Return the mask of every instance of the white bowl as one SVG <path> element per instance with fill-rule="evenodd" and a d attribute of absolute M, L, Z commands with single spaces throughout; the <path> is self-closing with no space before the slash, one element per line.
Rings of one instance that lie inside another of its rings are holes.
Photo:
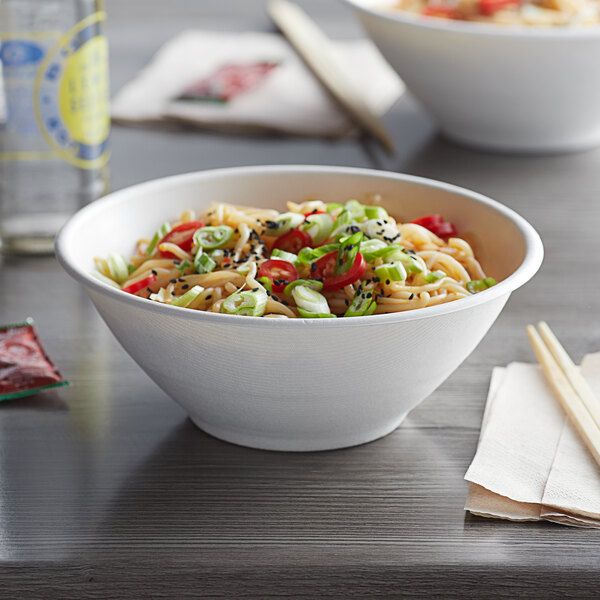
<path fill-rule="evenodd" d="M 394 0 L 347 0 L 368 34 L 388 61 L 435 119 L 446 136 L 461 143 L 493 150 L 524 152 L 554 152 L 579 150 L 600 145 L 600 26 L 574 28 L 494 25 L 426 17 L 385 7 Z"/>
<path fill-rule="evenodd" d="M 351 168 L 300 166 L 270 166 L 214 170 L 160 179 L 118 191 L 80 210 L 64 227 L 56 241 L 57 256 L 65 270 L 85 287 L 96 307 L 122 346 L 155 382 L 187 411 L 194 423 L 216 437 L 242 445 L 273 450 L 305 451 L 340 448 L 370 441 L 392 432 L 410 411 L 442 383 L 473 350 L 495 320 L 512 291 L 532 277 L 542 263 L 542 242 L 532 227 L 513 211 L 483 196 L 454 186 L 406 175 Z M 338 319 L 265 319 L 207 313 L 155 303 L 111 288 L 92 277 L 93 258 L 117 251 L 130 256 L 136 239 L 147 236 L 166 220 L 177 218 L 186 207 L 204 211 L 212 200 L 283 209 L 286 201 L 302 201 L 313 195 L 327 202 L 363 199 L 371 193 L 382 193 L 387 211 L 404 221 L 437 211 L 471 237 L 486 272 L 500 281 L 496 286 L 471 297 L 438 306 L 402 313 Z"/>

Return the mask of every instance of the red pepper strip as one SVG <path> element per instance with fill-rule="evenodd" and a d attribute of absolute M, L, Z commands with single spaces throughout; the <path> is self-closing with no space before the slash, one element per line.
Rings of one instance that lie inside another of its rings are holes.
<path fill-rule="evenodd" d="M 188 253 L 191 249 L 193 244 L 193 236 L 196 230 L 204 227 L 204 223 L 199 221 L 189 221 L 180 224 L 169 232 L 158 242 L 157 247 L 159 247 L 159 255 L 165 258 L 177 258 L 173 253 L 160 251 L 160 244 L 168 242 L 176 245 Z"/>
<path fill-rule="evenodd" d="M 325 211 L 315 209 L 311 212 L 303 213 L 304 216 L 307 217 L 314 215 L 321 214 L 325 214 Z"/>
<path fill-rule="evenodd" d="M 259 277 L 266 277 L 272 281 L 272 291 L 275 293 L 282 293 L 287 285 L 288 284 L 298 279 L 298 272 L 294 265 L 290 262 L 278 259 L 269 259 L 262 263 L 258 273 Z"/>
<path fill-rule="evenodd" d="M 361 253 L 357 254 L 353 264 L 347 272 L 339 275 L 334 275 L 334 271 L 338 255 L 338 251 L 334 251 L 325 255 L 314 263 L 315 267 L 311 272 L 311 278 L 324 281 L 322 291 L 334 291 L 342 288 L 360 279 L 367 269 L 367 265 L 364 258 Z"/>
<path fill-rule="evenodd" d="M 516 6 L 520 4 L 520 0 L 479 0 L 479 9 L 481 13 L 488 16 L 493 15 L 496 11 L 513 6 Z"/>
<path fill-rule="evenodd" d="M 134 294 L 150 285 L 151 284 L 156 281 L 157 277 L 153 274 L 150 274 L 149 276 L 128 286 L 122 289 L 122 291 Z"/>
<path fill-rule="evenodd" d="M 446 238 L 456 235 L 457 232 L 455 227 L 452 223 L 445 221 L 441 215 L 437 214 L 432 214 L 413 220 L 412 223 L 417 224 L 427 229 L 439 237 Z"/>
<path fill-rule="evenodd" d="M 422 15 L 429 16 L 451 19 L 455 18 L 456 16 L 455 8 L 453 7 L 442 4 L 430 4 L 425 7 L 421 12 Z"/>

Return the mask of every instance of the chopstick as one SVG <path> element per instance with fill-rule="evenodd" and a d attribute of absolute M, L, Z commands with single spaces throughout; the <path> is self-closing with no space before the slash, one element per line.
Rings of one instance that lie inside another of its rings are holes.
<path fill-rule="evenodd" d="M 378 140 L 389 154 L 394 154 L 395 148 L 392 139 L 382 122 L 372 111 L 363 98 L 361 91 L 352 80 L 348 78 L 331 50 L 331 42 L 310 17 L 298 6 L 286 0 L 271 0 L 267 7 L 268 13 L 315 75 L 333 97 L 346 111 L 355 123 Z"/>
<path fill-rule="evenodd" d="M 600 466 L 600 403 L 579 371 L 548 325 L 544 322 L 539 322 L 537 331 L 531 324 L 526 327 L 526 331 L 537 358 L 561 405 L 569 417 L 584 442 L 596 461 Z"/>

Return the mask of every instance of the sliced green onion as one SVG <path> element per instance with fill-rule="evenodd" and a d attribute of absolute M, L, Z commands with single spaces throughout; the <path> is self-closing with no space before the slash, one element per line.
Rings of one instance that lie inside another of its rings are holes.
<path fill-rule="evenodd" d="M 336 210 L 344 208 L 343 207 L 343 205 L 339 203 L 328 203 L 326 206 L 326 212 L 330 214 Z"/>
<path fill-rule="evenodd" d="M 180 272 L 180 276 L 183 276 L 183 273 L 187 268 L 192 266 L 192 264 L 186 259 L 178 265 L 176 265 L 176 267 L 179 271 Z"/>
<path fill-rule="evenodd" d="M 446 276 L 446 273 L 440 270 L 435 270 L 437 271 L 430 272 L 424 275 L 423 274 L 423 278 L 426 282 L 430 283 L 433 283 Z"/>
<path fill-rule="evenodd" d="M 333 225 L 333 231 L 335 232 L 340 229 L 348 226 L 355 222 L 352 212 L 344 208 L 337 217 Z"/>
<path fill-rule="evenodd" d="M 423 270 L 416 261 L 414 255 L 409 254 L 402 250 L 402 251 L 395 253 L 389 257 L 394 261 L 402 263 L 408 273 L 421 273 Z"/>
<path fill-rule="evenodd" d="M 241 274 L 246 274 L 250 271 L 251 267 L 251 263 L 246 263 L 241 265 L 236 268 L 236 271 Z"/>
<path fill-rule="evenodd" d="M 204 290 L 203 286 L 195 285 L 185 293 L 181 296 L 174 298 L 171 303 L 173 306 L 186 307 L 190 305 Z"/>
<path fill-rule="evenodd" d="M 112 279 L 121 284 L 128 278 L 129 274 L 127 263 L 122 255 L 115 253 L 109 253 L 107 259 L 108 268 Z"/>
<path fill-rule="evenodd" d="M 268 295 L 264 289 L 256 289 L 258 290 L 237 292 L 227 297 L 221 306 L 220 312 L 228 314 L 238 315 L 253 316 L 258 317 L 263 315 L 265 310 L 268 299 Z"/>
<path fill-rule="evenodd" d="M 398 262 L 391 262 L 379 266 L 374 269 L 376 276 L 382 281 L 404 281 L 407 277 L 407 273 L 402 263 Z"/>
<path fill-rule="evenodd" d="M 272 280 L 267 277 L 261 277 L 256 280 L 260 282 L 269 293 L 272 293 Z"/>
<path fill-rule="evenodd" d="M 334 275 L 338 276 L 347 272 L 354 263 L 354 261 L 359 251 L 361 241 L 363 237 L 362 231 L 352 235 L 342 243 L 340 245 L 334 269 Z"/>
<path fill-rule="evenodd" d="M 360 224 L 360 229 L 370 238 L 383 240 L 390 243 L 400 238 L 400 233 L 395 226 L 380 219 L 371 219 Z"/>
<path fill-rule="evenodd" d="M 92 271 L 90 274 L 100 281 L 117 289 L 120 289 L 120 285 L 114 281 L 114 280 L 107 277 L 101 273 L 97 271 Z"/>
<path fill-rule="evenodd" d="M 130 274 L 132 274 L 135 270 L 136 272 L 137 267 L 131 264 L 127 264 L 128 272 Z"/>
<path fill-rule="evenodd" d="M 482 291 L 497 284 L 497 281 L 491 277 L 487 277 L 482 280 L 472 280 L 466 283 L 466 287 L 469 292 L 473 294 L 477 292 Z"/>
<path fill-rule="evenodd" d="M 303 214 L 290 212 L 280 214 L 275 220 L 265 221 L 265 233 L 266 235 L 278 237 L 285 234 L 301 225 L 305 219 Z"/>
<path fill-rule="evenodd" d="M 284 294 L 290 295 L 293 289 L 299 285 L 303 285 L 312 289 L 319 292 L 323 289 L 323 282 L 318 280 L 298 279 L 293 281 L 286 285 L 284 289 Z"/>
<path fill-rule="evenodd" d="M 158 302 L 169 304 L 171 304 L 173 300 L 173 296 L 167 295 L 166 288 L 162 287 L 157 293 L 150 294 L 149 299 Z"/>
<path fill-rule="evenodd" d="M 194 258 L 194 268 L 195 272 L 200 274 L 209 273 L 214 270 L 217 265 L 216 261 L 211 258 L 210 256 L 205 253 L 202 247 L 199 247 L 197 252 Z"/>
<path fill-rule="evenodd" d="M 302 264 L 307 264 L 315 261 L 326 254 L 339 249 L 339 244 L 328 244 L 314 249 L 307 247 L 301 249 L 298 255 L 298 261 Z"/>
<path fill-rule="evenodd" d="M 314 243 L 318 245 L 326 240 L 330 235 L 334 226 L 333 220 L 329 214 L 322 213 L 307 216 L 301 228 L 301 229 L 310 235 Z"/>
<path fill-rule="evenodd" d="M 158 243 L 165 235 L 171 231 L 171 227 L 170 223 L 166 222 L 161 225 L 161 226 L 157 232 L 154 235 L 146 251 L 147 256 L 151 256 L 152 255 Z"/>
<path fill-rule="evenodd" d="M 370 220 L 372 219 L 383 220 L 388 218 L 388 214 L 386 210 L 382 207 L 378 206 L 365 206 L 364 208 L 365 212 L 365 216 Z"/>
<path fill-rule="evenodd" d="M 220 225 L 218 226 L 209 226 L 198 229 L 194 234 L 194 241 L 196 245 L 206 250 L 211 249 L 219 248 L 225 245 L 231 240 L 234 234 L 234 230 L 230 227 L 226 225 Z"/>
<path fill-rule="evenodd" d="M 350 199 L 352 200 L 347 201 L 344 207 L 345 210 L 350 212 L 354 220 L 361 220 L 365 215 L 365 207 L 358 201 L 354 199 Z"/>
<path fill-rule="evenodd" d="M 303 311 L 314 315 L 323 314 L 328 314 L 331 312 L 329 306 L 325 297 L 317 291 L 305 285 L 298 285 L 293 289 L 291 293 L 299 311 Z"/>
<path fill-rule="evenodd" d="M 278 249 L 274 249 L 271 254 L 271 258 L 275 258 L 289 262 L 295 266 L 297 265 L 298 261 L 298 257 L 296 254 L 288 252 Z"/>
<path fill-rule="evenodd" d="M 372 291 L 366 292 L 359 288 L 344 315 L 344 317 L 366 316 L 372 314 L 376 308 L 376 304 L 374 300 Z"/>
<path fill-rule="evenodd" d="M 338 317 L 334 314 L 328 313 L 315 313 L 298 308 L 299 309 L 297 309 L 300 315 L 304 318 L 336 318 Z"/>

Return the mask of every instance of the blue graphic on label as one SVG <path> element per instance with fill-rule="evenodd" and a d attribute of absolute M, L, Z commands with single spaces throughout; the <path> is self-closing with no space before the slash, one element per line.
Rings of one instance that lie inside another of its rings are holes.
<path fill-rule="evenodd" d="M 103 166 L 109 158 L 108 143 L 110 128 L 108 97 L 108 49 L 106 39 L 101 34 L 101 24 L 105 17 L 105 13 L 94 13 L 80 22 L 71 30 L 57 39 L 45 39 L 44 33 L 32 34 L 30 40 L 11 39 L 2 43 L 0 51 L 6 91 L 6 114 L 5 131 L 15 135 L 2 136 L 9 140 L 9 148 L 5 143 L 0 154 L 0 160 L 35 159 L 39 153 L 50 153 L 50 157 L 59 157 L 80 168 L 93 169 Z"/>

